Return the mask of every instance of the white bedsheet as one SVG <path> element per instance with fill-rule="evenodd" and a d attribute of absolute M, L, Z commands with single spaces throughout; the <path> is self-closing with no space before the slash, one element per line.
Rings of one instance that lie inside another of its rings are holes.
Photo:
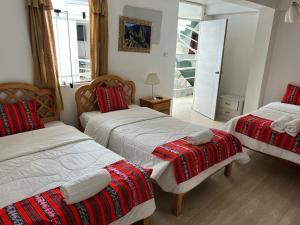
<path fill-rule="evenodd" d="M 226 123 L 223 129 L 233 134 L 239 138 L 243 145 L 247 148 L 267 154 L 280 158 L 299 164 L 300 164 L 300 155 L 286 150 L 263 142 L 261 142 L 240 133 L 235 132 L 235 129 L 238 119 L 243 116 L 234 118 L 227 123 Z M 300 106 L 288 104 L 278 102 L 274 102 L 262 107 L 256 111 L 248 113 L 262 118 L 268 119 L 273 121 L 284 115 L 289 115 L 295 118 L 300 118 Z"/>
<path fill-rule="evenodd" d="M 167 161 L 162 160 L 152 154 L 155 147 L 171 141 L 176 140 L 208 128 L 178 120 L 147 108 L 140 108 L 125 110 L 102 114 L 100 113 L 85 113 L 85 118 L 90 117 L 85 132 L 95 139 L 100 140 L 109 133 L 107 147 L 123 157 L 128 159 L 145 167 L 149 167 L 153 168 L 152 178 L 159 184 L 164 191 L 175 193 L 184 193 L 190 190 L 196 186 L 206 178 L 234 160 L 240 160 L 244 162 L 248 161 L 249 157 L 246 153 L 242 153 L 230 158 L 229 159 L 210 168 L 192 179 L 177 185 L 174 175 L 173 166 Z M 107 124 L 110 126 L 100 127 Z M 115 127 L 110 124 L 116 125 Z M 107 129 L 110 131 L 105 131 Z"/>
<path fill-rule="evenodd" d="M 140 122 L 161 118 L 168 116 L 166 114 L 151 110 L 152 109 L 139 107 L 140 108 L 136 108 L 111 112 L 110 113 L 98 114 L 100 116 L 90 119 L 85 128 L 85 134 L 93 138 L 95 141 L 104 146 L 107 147 L 112 131 L 121 126 L 127 125 Z"/>
<path fill-rule="evenodd" d="M 43 129 L 0 138 L 0 156 L 2 160 L 0 163 L 0 208 L 10 204 L 24 199 L 45 191 L 58 187 L 67 182 L 76 178 L 100 169 L 123 158 L 109 150 L 98 144 L 89 137 L 72 127 L 58 123 L 54 125 Z M 134 222 L 150 216 L 155 211 L 155 204 L 153 199 L 133 208 L 127 215 L 112 223 L 114 225 L 132 224 Z M 9 148 L 14 154 L 8 152 Z M 19 150 L 23 147 L 24 150 Z"/>
<path fill-rule="evenodd" d="M 80 116 L 80 122 L 82 127 L 85 128 L 88 122 L 91 118 L 97 117 L 99 113 L 102 113 L 99 110 L 97 111 L 95 111 L 84 113 Z M 130 108 L 128 109 L 138 108 L 141 106 L 133 104 L 128 106 Z"/>

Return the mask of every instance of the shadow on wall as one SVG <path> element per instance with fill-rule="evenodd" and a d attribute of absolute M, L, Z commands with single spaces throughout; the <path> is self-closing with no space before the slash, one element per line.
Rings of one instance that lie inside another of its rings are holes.
<path fill-rule="evenodd" d="M 64 123 L 78 127 L 77 110 L 75 99 L 75 93 L 78 87 L 82 86 L 78 84 L 75 84 L 73 89 L 68 86 L 61 86 L 61 90 L 63 98 L 64 104 L 64 111 L 61 112 L 61 119 Z"/>

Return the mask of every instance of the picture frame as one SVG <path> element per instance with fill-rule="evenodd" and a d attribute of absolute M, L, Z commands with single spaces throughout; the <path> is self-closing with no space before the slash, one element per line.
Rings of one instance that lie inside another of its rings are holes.
<path fill-rule="evenodd" d="M 134 52 L 146 53 L 150 53 L 151 49 L 152 27 L 152 22 L 139 19 L 121 16 L 120 15 L 119 22 L 119 51 Z"/>

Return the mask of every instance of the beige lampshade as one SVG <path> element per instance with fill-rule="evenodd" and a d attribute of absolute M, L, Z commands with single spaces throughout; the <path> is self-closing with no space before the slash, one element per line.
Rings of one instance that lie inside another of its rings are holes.
<path fill-rule="evenodd" d="M 145 84 L 150 85 L 156 85 L 160 84 L 160 81 L 158 76 L 157 73 L 150 73 L 147 77 L 146 82 L 145 80 Z"/>

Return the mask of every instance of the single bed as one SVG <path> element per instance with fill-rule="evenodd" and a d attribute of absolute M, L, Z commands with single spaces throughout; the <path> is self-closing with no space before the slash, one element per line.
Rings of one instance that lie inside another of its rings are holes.
<path fill-rule="evenodd" d="M 153 196 L 138 204 L 133 204 L 122 211 L 118 211 L 114 217 L 105 212 L 105 207 L 113 210 L 116 205 L 109 206 L 107 198 L 103 198 L 104 189 L 97 196 L 71 206 L 67 207 L 61 198 L 59 187 L 65 183 L 83 175 L 91 173 L 102 168 L 111 168 L 118 164 L 135 167 L 118 155 L 98 144 L 89 137 L 76 129 L 59 121 L 59 115 L 56 110 L 52 92 L 48 89 L 40 89 L 28 84 L 16 83 L 0 84 L 0 104 L 7 104 L 18 101 L 23 101 L 29 99 L 36 99 L 38 113 L 46 128 L 0 137 L 0 224 L 21 224 L 32 223 L 47 224 L 51 221 L 67 224 L 85 224 L 84 222 L 98 223 L 116 225 L 132 224 L 142 219 L 143 224 L 149 224 L 149 218 L 155 210 L 155 204 Z M 108 186 L 119 184 L 116 176 L 112 174 L 112 183 Z M 144 171 L 143 168 L 138 167 L 139 171 Z M 124 191 L 120 185 L 120 192 Z M 127 175 L 133 180 L 133 176 Z M 149 185 L 149 193 L 151 189 Z"/>
<path fill-rule="evenodd" d="M 296 164 L 300 165 L 300 156 L 299 152 L 293 151 L 280 147 L 280 144 L 284 142 L 280 142 L 276 145 L 267 143 L 267 141 L 261 141 L 256 138 L 248 136 L 245 132 L 237 131 L 242 130 L 243 126 L 237 126 L 240 119 L 246 119 L 252 117 L 262 118 L 263 120 L 270 121 L 274 121 L 283 116 L 287 115 L 300 119 L 300 106 L 278 102 L 273 102 L 264 106 L 257 110 L 246 115 L 240 116 L 232 119 L 224 126 L 224 130 L 229 132 L 233 134 L 239 138 L 245 148 L 269 155 L 278 158 L 283 159 Z M 294 139 L 299 143 L 300 136 L 299 135 Z M 263 122 L 260 122 L 262 127 Z M 262 121 L 259 118 L 258 121 Z M 276 131 L 271 131 L 274 133 Z"/>
<path fill-rule="evenodd" d="M 176 215 L 180 215 L 183 195 L 195 187 L 208 177 L 212 175 L 226 166 L 226 174 L 230 176 L 232 162 L 238 160 L 244 162 L 249 160 L 247 154 L 241 152 L 231 157 L 208 168 L 197 175 L 183 182 L 177 183 L 174 174 L 174 166 L 167 161 L 160 158 L 152 154 L 156 147 L 185 137 L 206 128 L 193 124 L 181 121 L 167 115 L 148 108 L 141 107 L 134 105 L 135 101 L 135 87 L 134 82 L 124 80 L 118 76 L 107 75 L 96 79 L 91 84 L 80 87 L 76 92 L 76 98 L 79 120 L 82 128 L 86 134 L 90 136 L 99 143 L 107 147 L 123 157 L 143 166 L 152 168 L 153 172 L 151 177 L 163 190 L 174 194 L 174 199 L 173 210 Z M 96 95 L 94 91 L 95 87 L 100 86 L 111 87 L 120 85 L 123 86 L 126 92 L 129 109 L 116 111 L 105 113 L 100 113 L 97 103 Z"/>

